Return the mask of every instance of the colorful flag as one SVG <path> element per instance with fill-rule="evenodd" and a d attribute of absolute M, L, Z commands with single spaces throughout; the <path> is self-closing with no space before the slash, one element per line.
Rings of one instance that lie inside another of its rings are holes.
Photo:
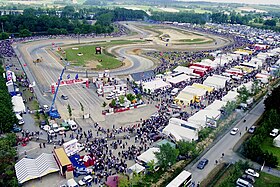
<path fill-rule="evenodd" d="M 78 74 L 76 74 L 75 78 L 77 81 L 78 77 Z"/>
<path fill-rule="evenodd" d="M 70 79 L 70 74 L 68 74 L 67 77 L 67 79 Z"/>

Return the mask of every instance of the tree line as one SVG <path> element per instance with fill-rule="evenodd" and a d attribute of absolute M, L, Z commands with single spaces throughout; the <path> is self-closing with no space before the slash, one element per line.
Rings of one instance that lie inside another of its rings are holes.
<path fill-rule="evenodd" d="M 242 153 L 248 158 L 262 165 L 265 161 L 265 165 L 272 167 L 277 167 L 278 163 L 277 157 L 272 153 L 271 152 L 262 150 L 260 145 L 262 144 L 264 140 L 268 138 L 269 134 L 274 128 L 279 129 L 280 129 L 280 102 L 278 98 L 280 93 L 280 87 L 277 87 L 272 91 L 271 95 L 268 96 L 264 102 L 265 106 L 265 111 L 264 116 L 259 126 L 256 131 L 255 135 L 246 142 L 245 143 L 242 149 Z"/>
<path fill-rule="evenodd" d="M 13 105 L 11 101 L 11 97 L 8 91 L 8 89 L 6 85 L 6 79 L 2 77 L 4 70 L 2 66 L 0 68 L 0 76 L 1 74 L 0 83 L 0 101 L 1 99 L 0 106 L 0 134 L 2 133 L 11 132 L 13 125 L 17 123 L 17 119 L 14 112 L 13 111 Z"/>

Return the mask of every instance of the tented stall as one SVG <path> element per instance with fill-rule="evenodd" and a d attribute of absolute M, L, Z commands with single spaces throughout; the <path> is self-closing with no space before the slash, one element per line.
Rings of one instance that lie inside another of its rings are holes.
<path fill-rule="evenodd" d="M 205 90 L 209 93 L 211 93 L 214 89 L 214 87 L 212 87 L 205 85 L 197 83 L 194 83 L 192 86 L 196 88 L 204 89 Z"/>
<path fill-rule="evenodd" d="M 176 118 L 172 118 L 169 120 L 169 124 L 171 124 L 181 126 L 187 128 L 188 128 L 195 131 L 197 130 L 197 131 L 201 130 L 201 126 L 196 124 L 190 123 L 184 120 Z"/>
<path fill-rule="evenodd" d="M 155 152 L 159 152 L 161 150 L 158 148 L 157 148 L 154 147 L 150 148 L 146 151 L 137 157 L 137 161 L 141 163 L 139 164 L 144 164 L 144 165 L 148 163 L 153 160 L 154 160 L 155 163 L 159 162 L 158 161 L 155 155 Z"/>
<path fill-rule="evenodd" d="M 220 111 L 214 110 L 201 110 L 199 111 L 189 118 L 188 117 L 188 122 L 191 123 L 199 125 L 202 127 L 204 127 L 208 124 L 207 123 L 212 121 L 215 120 L 215 121 L 219 119 L 220 117 L 220 113 L 221 115 Z"/>
<path fill-rule="evenodd" d="M 25 113 L 26 111 L 25 106 L 23 100 L 23 98 L 19 95 L 15 96 L 13 96 L 12 99 L 13 109 L 15 113 Z"/>
<path fill-rule="evenodd" d="M 175 85 L 182 82 L 186 82 L 186 81 L 190 80 L 191 77 L 185 74 L 180 74 L 182 75 L 179 75 L 175 77 L 173 77 L 169 79 L 167 79 L 167 83 L 168 82 L 172 84 Z"/>
<path fill-rule="evenodd" d="M 219 77 L 215 76 L 211 76 L 207 77 L 205 81 L 204 80 L 203 85 L 210 86 L 210 87 L 214 87 L 216 89 L 224 88 L 227 83 L 229 79 L 228 77 L 222 76 Z"/>
<path fill-rule="evenodd" d="M 189 142 L 198 140 L 198 132 L 194 130 L 181 126 L 173 124 L 168 124 L 163 130 L 162 132 L 166 135 L 170 137 L 173 141 L 177 141 L 184 140 Z"/>
<path fill-rule="evenodd" d="M 54 158 L 52 154 L 50 154 L 42 153 L 40 156 L 35 159 L 28 158 L 24 158 L 19 161 L 15 164 L 15 169 L 17 178 L 19 183 L 21 184 L 29 180 L 35 179 L 41 177 L 42 177 L 48 174 L 59 171 L 59 169 Z"/>
<path fill-rule="evenodd" d="M 164 90 L 171 87 L 171 84 L 169 83 L 164 82 L 162 79 L 156 79 L 148 82 L 144 82 L 143 85 L 143 91 L 146 90 L 148 92 L 149 89 L 151 93 L 155 91 L 155 90 L 162 89 Z"/>
<path fill-rule="evenodd" d="M 172 71 L 179 73 L 183 73 L 189 75 L 193 74 L 193 72 L 194 70 L 187 67 L 182 66 L 178 66 Z"/>
<path fill-rule="evenodd" d="M 226 102 L 218 100 L 215 100 L 212 104 L 208 105 L 204 110 L 215 110 L 219 111 L 220 109 L 226 105 Z"/>
<path fill-rule="evenodd" d="M 180 92 L 176 98 L 175 97 L 175 102 L 179 103 L 180 104 L 189 105 L 189 104 L 194 102 L 194 96 L 186 93 Z"/>
<path fill-rule="evenodd" d="M 222 99 L 222 101 L 226 102 L 230 101 L 228 102 L 235 101 L 236 101 L 239 94 L 237 91 L 229 91 Z"/>
<path fill-rule="evenodd" d="M 135 172 L 136 174 L 137 172 L 137 174 L 142 172 L 145 171 L 145 167 L 137 163 L 133 165 L 127 169 L 127 173 L 131 175 L 132 174 Z"/>
<path fill-rule="evenodd" d="M 192 95 L 196 98 L 197 102 L 198 102 L 205 96 L 207 91 L 204 89 L 198 88 L 191 86 L 186 86 L 181 92 L 191 95 Z"/>

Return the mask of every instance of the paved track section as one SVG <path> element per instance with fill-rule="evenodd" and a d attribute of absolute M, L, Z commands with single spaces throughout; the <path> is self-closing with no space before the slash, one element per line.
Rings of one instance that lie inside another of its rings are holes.
<path fill-rule="evenodd" d="M 24 68 L 31 82 L 35 81 L 37 86 L 35 90 L 36 95 L 41 105 L 46 104 L 50 106 L 53 95 L 50 94 L 50 85 L 58 80 L 64 65 L 60 63 L 56 57 L 47 50 L 52 47 L 52 42 L 59 46 L 70 44 L 77 44 L 77 39 L 69 38 L 64 39 L 54 39 L 35 41 L 27 43 L 23 43 L 15 44 L 14 47 L 19 59 L 22 64 L 28 64 Z M 84 105 L 85 109 L 89 108 L 93 120 L 98 121 L 104 121 L 105 119 L 101 112 L 102 108 L 100 107 L 104 101 L 103 98 L 97 96 L 92 89 L 86 89 L 84 85 L 79 84 L 75 85 L 61 86 L 58 95 L 56 102 L 56 106 L 64 119 L 68 117 L 67 107 L 68 103 L 73 109 L 73 117 L 79 117 L 83 114 L 80 110 L 80 102 Z M 125 75 L 146 70 L 153 69 L 155 65 L 153 61 L 147 58 L 128 52 L 134 49 L 158 49 L 158 47 L 154 46 L 153 42 L 146 42 L 148 43 L 139 45 L 135 44 L 122 46 L 113 46 L 116 48 L 108 50 L 114 50 L 117 56 L 130 61 L 131 65 L 127 67 L 122 67 L 111 71 L 113 75 Z M 86 38 L 80 38 L 81 43 L 89 43 L 94 41 L 115 40 L 121 40 L 119 39 L 127 40 L 150 36 L 152 33 L 137 27 L 136 21 L 131 24 L 125 24 L 130 30 L 138 33 L 135 35 L 123 36 L 114 38 L 110 37 Z M 68 67 L 64 74 L 64 80 L 69 73 L 73 79 L 78 72 L 79 77 L 85 77 L 85 71 L 77 70 L 72 67 Z M 98 72 L 94 71 L 88 71 L 89 77 L 96 76 Z M 35 64 L 32 61 L 38 58 L 42 58 L 43 62 Z M 62 100 L 60 95 L 67 95 L 70 100 Z M 224 43 L 220 45 L 226 45 Z"/>
<path fill-rule="evenodd" d="M 207 178 L 207 177 L 212 170 L 216 167 L 215 160 L 220 160 L 223 152 L 225 155 L 225 157 L 231 157 L 234 153 L 233 154 L 233 149 L 236 144 L 241 138 L 240 134 L 232 135 L 229 132 L 223 136 L 215 145 L 202 156 L 202 158 L 207 158 L 209 161 L 208 165 L 202 170 L 196 168 L 200 160 L 193 165 L 189 170 L 188 166 L 186 169 L 190 171 L 192 173 L 193 179 L 196 182 L 200 182 Z M 242 135 L 246 133 L 246 125 L 248 128 L 251 126 L 258 120 L 263 113 L 264 111 L 264 99 L 258 103 L 239 123 L 237 123 L 235 127 L 239 128 Z M 243 119 L 247 119 L 245 123 L 244 124 Z"/>

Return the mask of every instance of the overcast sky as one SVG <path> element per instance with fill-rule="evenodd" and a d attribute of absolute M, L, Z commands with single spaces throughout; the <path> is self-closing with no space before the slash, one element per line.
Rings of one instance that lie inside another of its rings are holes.
<path fill-rule="evenodd" d="M 182 1 L 202 1 L 213 2 L 228 3 L 239 3 L 254 4 L 271 4 L 280 5 L 280 0 L 179 0 Z"/>

